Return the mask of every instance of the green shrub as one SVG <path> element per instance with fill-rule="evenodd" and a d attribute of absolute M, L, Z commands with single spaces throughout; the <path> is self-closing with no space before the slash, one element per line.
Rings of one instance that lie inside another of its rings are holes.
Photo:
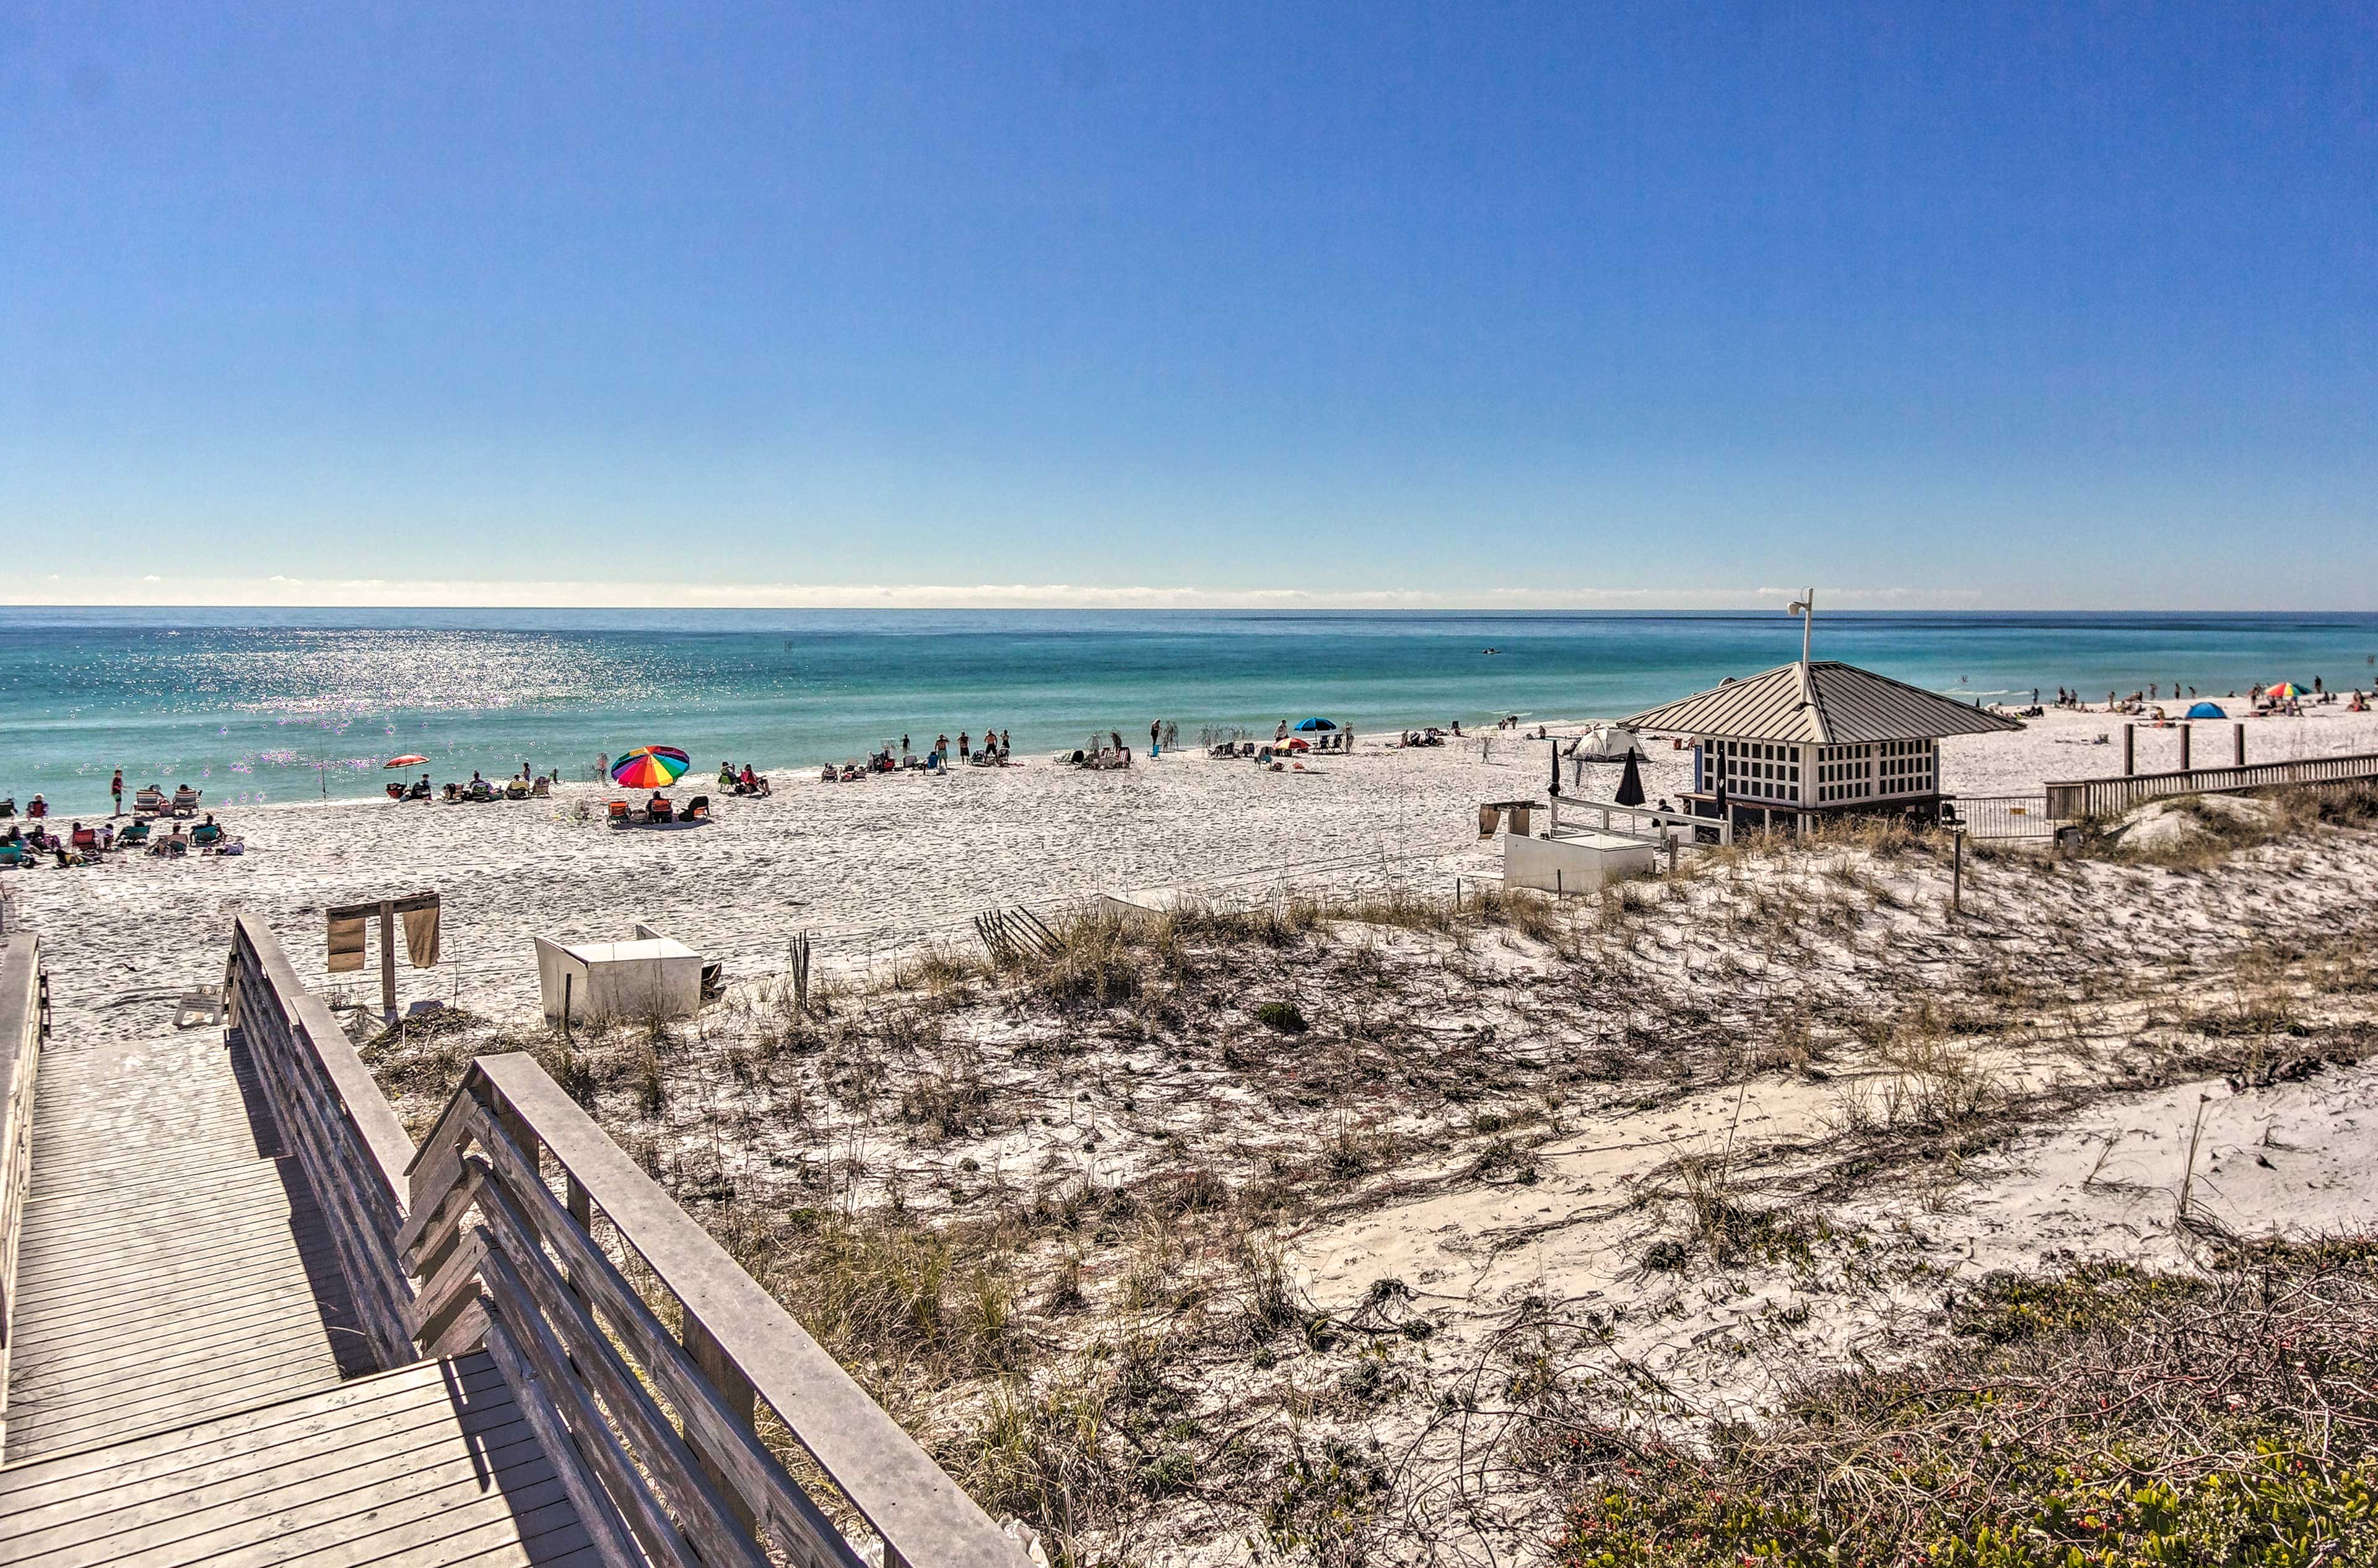
<path fill-rule="evenodd" d="M 1300 1008 L 1292 1002 L 1270 1001 L 1257 1007 L 1256 1015 L 1259 1022 L 1279 1033 L 1294 1035 L 1305 1032 L 1309 1025 Z"/>

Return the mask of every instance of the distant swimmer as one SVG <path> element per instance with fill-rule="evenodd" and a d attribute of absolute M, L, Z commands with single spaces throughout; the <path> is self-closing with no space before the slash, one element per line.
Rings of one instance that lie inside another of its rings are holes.
<path fill-rule="evenodd" d="M 1483 654 L 1490 655 L 1499 654 L 1500 650 L 1494 647 L 1487 647 L 1482 651 Z"/>

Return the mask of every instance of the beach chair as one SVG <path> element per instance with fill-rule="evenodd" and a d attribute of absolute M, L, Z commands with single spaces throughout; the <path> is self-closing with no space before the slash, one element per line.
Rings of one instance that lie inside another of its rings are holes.
<path fill-rule="evenodd" d="M 631 809 L 628 802 L 621 800 L 612 800 L 606 804 L 606 815 L 608 824 L 615 828 L 625 828 L 631 824 Z"/>
<path fill-rule="evenodd" d="M 530 792 L 534 797 L 549 797 L 551 793 L 550 783 L 546 777 L 539 777 L 533 784 Z"/>
<path fill-rule="evenodd" d="M 668 822 L 675 820 L 673 804 L 665 797 L 655 796 L 649 803 L 647 808 L 647 820 L 655 823 Z"/>
<path fill-rule="evenodd" d="M 711 804 L 708 796 L 697 796 L 691 799 L 680 816 L 681 820 L 706 820 L 710 818 Z"/>
<path fill-rule="evenodd" d="M 178 788 L 172 798 L 172 814 L 178 818 L 197 815 L 202 792 L 183 786 Z"/>
<path fill-rule="evenodd" d="M 152 787 L 143 787 L 137 792 L 135 805 L 136 819 L 164 815 L 169 809 L 168 801 L 162 792 Z"/>
<path fill-rule="evenodd" d="M 25 848 L 21 843 L 0 844 L 0 868 L 22 867 L 25 862 Z"/>
<path fill-rule="evenodd" d="M 142 820 L 136 820 L 133 823 L 121 831 L 116 836 L 115 843 L 118 847 L 135 847 L 147 844 L 150 832 L 149 823 Z"/>
<path fill-rule="evenodd" d="M 194 829 L 190 836 L 193 845 L 201 848 L 209 848 L 220 844 L 224 835 L 224 829 L 218 823 L 202 823 Z"/>
<path fill-rule="evenodd" d="M 70 836 L 71 847 L 78 851 L 86 851 L 96 853 L 99 847 L 97 832 L 94 828 L 83 827 L 73 830 Z"/>

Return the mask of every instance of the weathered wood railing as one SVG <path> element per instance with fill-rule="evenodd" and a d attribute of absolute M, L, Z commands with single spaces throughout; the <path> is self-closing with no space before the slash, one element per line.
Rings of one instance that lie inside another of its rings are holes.
<path fill-rule="evenodd" d="M 416 1360 L 408 1315 L 414 1292 L 397 1259 L 406 1171 L 414 1149 L 397 1117 L 328 1007 L 303 987 L 269 928 L 243 915 L 235 922 L 223 990 L 226 1027 L 246 1045 L 287 1147 L 297 1156 L 324 1215 L 363 1328 L 383 1369 Z"/>
<path fill-rule="evenodd" d="M 19 1244 L 30 1166 L 32 1113 L 42 1050 L 49 1030 L 48 989 L 37 936 L 26 931 L 7 938 L 0 952 L 0 1415 L 4 1415 Z"/>
<path fill-rule="evenodd" d="M 2352 754 L 2247 765 L 2048 783 L 2044 785 L 2048 816 L 2060 821 L 2115 815 L 2153 797 L 2176 795 L 2239 792 L 2252 789 L 2307 785 L 2333 787 L 2378 779 L 2378 754 Z"/>
<path fill-rule="evenodd" d="M 410 1172 L 411 1215 L 399 1239 L 406 1264 L 423 1283 L 411 1323 L 425 1352 L 445 1356 L 485 1343 L 551 1453 L 591 1536 L 618 1568 L 768 1568 L 770 1542 L 802 1568 L 858 1568 L 859 1554 L 756 1434 L 755 1403 L 763 1399 L 851 1506 L 883 1538 L 889 1568 L 1020 1568 L 1022 1552 L 800 1327 L 524 1054 L 478 1058 L 422 1147 Z M 677 1303 L 683 1328 L 676 1337 L 596 1242 L 592 1227 L 598 1213 Z M 545 1173 L 548 1156 L 562 1185 L 558 1198 Z"/>

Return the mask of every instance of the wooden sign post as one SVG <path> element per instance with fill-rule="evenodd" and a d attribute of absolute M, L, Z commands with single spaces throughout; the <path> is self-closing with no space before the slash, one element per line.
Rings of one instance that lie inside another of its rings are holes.
<path fill-rule="evenodd" d="M 397 1017 L 395 916 L 440 908 L 440 895 L 433 891 L 400 897 L 325 908 L 325 920 L 333 926 L 341 922 L 378 917 L 383 1016 L 391 1023 Z"/>

